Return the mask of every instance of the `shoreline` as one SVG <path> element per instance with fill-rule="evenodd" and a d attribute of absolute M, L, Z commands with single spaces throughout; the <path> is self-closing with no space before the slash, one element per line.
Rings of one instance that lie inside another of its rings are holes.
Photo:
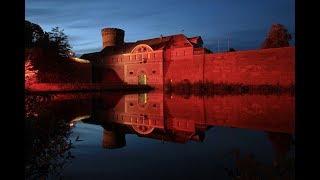
<path fill-rule="evenodd" d="M 37 83 L 32 85 L 25 88 L 25 93 L 28 94 L 45 94 L 66 93 L 80 93 L 89 92 L 87 93 L 94 92 L 137 92 L 154 90 L 155 88 L 152 87 L 148 85 L 141 85 L 117 84 L 113 85 L 107 84 L 82 83 L 74 83 L 76 84 L 70 83 Z"/>

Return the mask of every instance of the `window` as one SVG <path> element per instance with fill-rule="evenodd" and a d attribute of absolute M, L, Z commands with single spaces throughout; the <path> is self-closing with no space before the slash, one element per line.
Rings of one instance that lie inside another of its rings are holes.
<path fill-rule="evenodd" d="M 156 72 L 157 71 L 153 70 L 152 73 L 155 74 Z"/>
<path fill-rule="evenodd" d="M 142 55 L 140 54 L 137 55 L 137 60 L 141 60 L 142 59 Z"/>
<path fill-rule="evenodd" d="M 131 75 L 133 75 L 133 72 L 131 71 L 128 73 Z"/>

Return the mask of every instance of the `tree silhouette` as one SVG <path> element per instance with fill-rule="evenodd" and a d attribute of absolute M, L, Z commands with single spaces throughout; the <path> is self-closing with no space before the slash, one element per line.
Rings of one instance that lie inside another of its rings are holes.
<path fill-rule="evenodd" d="M 287 47 L 289 46 L 289 42 L 292 38 L 291 35 L 285 27 L 281 24 L 273 24 L 271 27 L 271 28 L 266 39 L 263 43 L 262 45 L 262 49 L 270 48 Z"/>
<path fill-rule="evenodd" d="M 32 48 L 36 46 L 42 39 L 44 35 L 44 32 L 40 26 L 36 24 L 32 23 L 28 21 L 25 21 L 25 48 Z"/>
<path fill-rule="evenodd" d="M 32 23 L 28 21 L 25 21 L 25 48 L 30 49 L 35 48 L 39 48 L 43 49 L 46 55 L 51 56 L 55 58 L 61 59 L 68 58 L 71 47 L 68 41 L 68 38 L 66 34 L 64 34 L 63 30 L 60 30 L 59 27 L 52 28 L 51 32 L 47 32 L 43 31 L 41 27 L 39 25 Z"/>
<path fill-rule="evenodd" d="M 54 51 L 58 57 L 65 58 L 67 58 L 71 49 L 71 47 L 68 41 L 68 39 L 67 35 L 64 34 L 63 30 L 60 30 L 59 27 L 54 27 L 48 34 L 49 41 L 49 45 L 50 49 Z"/>

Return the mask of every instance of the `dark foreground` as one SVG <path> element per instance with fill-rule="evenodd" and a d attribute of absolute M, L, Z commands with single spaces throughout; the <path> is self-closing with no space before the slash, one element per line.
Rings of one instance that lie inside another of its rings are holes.
<path fill-rule="evenodd" d="M 37 179 L 46 177 L 50 179 L 192 179 L 294 179 L 294 96 L 286 94 L 278 95 L 234 95 L 209 97 L 169 95 L 160 92 L 139 93 L 141 94 L 99 93 L 58 94 L 42 96 L 28 95 L 26 99 L 26 123 L 25 154 L 27 158 L 26 163 L 26 179 Z"/>

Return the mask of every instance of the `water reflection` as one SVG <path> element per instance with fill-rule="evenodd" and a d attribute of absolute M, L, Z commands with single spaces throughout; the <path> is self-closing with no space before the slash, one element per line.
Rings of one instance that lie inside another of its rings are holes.
<path fill-rule="evenodd" d="M 106 131 L 102 136 L 106 139 L 112 138 L 125 142 L 123 134 L 132 133 L 142 137 L 157 139 L 164 141 L 171 141 L 179 143 L 185 143 L 188 141 L 203 141 L 205 137 L 205 131 L 213 127 L 220 126 L 224 126 L 238 128 L 244 128 L 270 132 L 292 134 L 294 121 L 294 98 L 291 96 L 262 96 L 258 95 L 248 96 L 220 96 L 212 98 L 206 98 L 190 97 L 187 99 L 177 96 L 166 96 L 161 93 L 150 93 L 148 94 L 135 94 L 123 96 L 114 107 L 101 107 L 105 103 L 103 98 L 98 102 L 93 104 L 94 111 L 93 118 L 94 122 L 102 125 Z M 108 147 L 107 141 L 103 141 L 104 147 Z M 119 143 L 122 145 L 126 143 Z"/>
<path fill-rule="evenodd" d="M 181 144 L 185 144 L 189 142 L 198 142 L 206 143 L 210 142 L 210 138 L 205 136 L 208 132 L 212 133 L 215 129 L 223 127 L 233 128 L 261 132 L 265 133 L 275 151 L 275 153 L 272 164 L 267 165 L 254 157 L 250 152 L 241 152 L 240 149 L 234 149 L 229 152 L 232 164 L 225 165 L 224 172 L 227 177 L 233 178 L 237 177 L 248 178 L 267 177 L 271 178 L 276 177 L 291 178 L 293 170 L 293 157 L 292 153 L 294 139 L 293 135 L 294 129 L 294 96 L 288 95 L 274 96 L 270 95 L 228 96 L 216 96 L 208 98 L 190 96 L 188 97 L 168 95 L 158 92 L 150 92 L 152 93 L 132 94 L 123 95 L 114 93 L 112 94 L 61 94 L 50 96 L 50 100 L 36 105 L 41 108 L 28 108 L 27 113 L 36 114 L 40 122 L 47 122 L 51 119 L 60 120 L 62 119 L 71 126 L 63 131 L 69 132 L 73 128 L 77 128 L 77 123 L 92 124 L 101 126 L 103 130 L 100 135 L 102 137 L 101 142 L 101 147 L 105 149 L 122 149 L 128 146 L 128 142 L 126 135 L 135 135 L 141 138 L 153 139 L 162 143 L 169 142 Z M 81 135 L 72 141 L 81 141 Z M 90 139 L 84 139 L 84 141 L 90 141 Z"/>

